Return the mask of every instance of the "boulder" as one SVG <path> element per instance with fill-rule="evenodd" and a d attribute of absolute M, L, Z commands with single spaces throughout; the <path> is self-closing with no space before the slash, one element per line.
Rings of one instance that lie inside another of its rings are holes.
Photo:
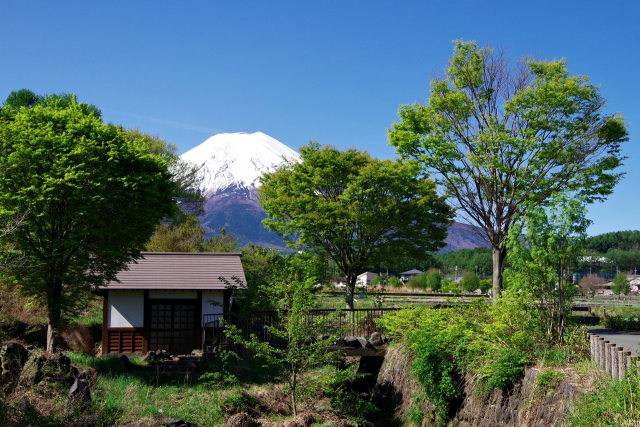
<path fill-rule="evenodd" d="M 352 336 L 348 336 L 343 338 L 341 343 L 338 345 L 342 345 L 346 347 L 360 348 L 364 348 L 362 342 L 356 337 Z"/>
<path fill-rule="evenodd" d="M 20 344 L 15 342 L 10 342 L 5 344 L 4 344 L 0 350 L 0 390 L 7 394 L 11 393 L 17 384 L 23 367 L 27 361 L 29 356 L 28 350 Z"/>
<path fill-rule="evenodd" d="M 25 364 L 20 375 L 19 384 L 26 387 L 30 387 L 41 382 L 46 379 L 49 382 L 59 383 L 71 385 L 79 373 L 77 369 L 71 365 L 71 360 L 65 355 L 61 353 L 48 354 L 46 353 L 37 353 L 31 355 Z"/>
<path fill-rule="evenodd" d="M 91 402 L 91 396 L 89 382 L 85 379 L 76 379 L 70 389 L 68 394 L 71 399 L 77 402 Z"/>
<path fill-rule="evenodd" d="M 374 346 L 379 346 L 383 345 L 386 341 L 386 337 L 382 333 L 378 332 L 373 332 L 369 338 L 369 342 Z"/>

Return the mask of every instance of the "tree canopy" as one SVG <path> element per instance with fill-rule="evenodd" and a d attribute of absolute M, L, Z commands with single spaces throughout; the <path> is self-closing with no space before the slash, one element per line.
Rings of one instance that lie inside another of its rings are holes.
<path fill-rule="evenodd" d="M 627 140 L 627 130 L 622 117 L 604 113 L 605 101 L 597 87 L 590 83 L 588 77 L 570 74 L 565 61 L 528 60 L 524 64 L 513 66 L 500 54 L 489 48 L 480 48 L 475 42 L 457 41 L 444 77 L 431 81 L 431 93 L 427 103 L 401 106 L 399 113 L 400 120 L 389 132 L 389 141 L 404 158 L 414 160 L 427 173 L 433 173 L 458 208 L 458 214 L 480 227 L 493 249 L 493 279 L 494 297 L 501 291 L 503 262 L 506 255 L 505 239 L 517 215 L 524 216 L 529 208 L 547 203 L 556 194 L 567 191 L 584 196 L 588 202 L 605 199 L 622 175 L 616 171 L 624 159 L 619 150 L 621 143 Z"/>
<path fill-rule="evenodd" d="M 149 153 L 139 139 L 131 139 L 121 128 L 103 123 L 100 117 L 74 100 L 67 105 L 35 105 L 30 108 L 3 107 L 0 111 L 0 217 L 9 219 L 18 215 L 23 218 L 13 232 L 3 237 L 26 261 L 20 265 L 5 272 L 16 278 L 23 292 L 34 297 L 47 307 L 49 323 L 48 349 L 51 349 L 52 335 L 66 315 L 83 303 L 91 287 L 112 279 L 130 261 L 138 256 L 160 219 L 173 214 L 176 205 L 172 197 L 175 187 L 165 160 Z"/>
<path fill-rule="evenodd" d="M 431 180 L 417 178 L 415 168 L 407 164 L 372 158 L 368 153 L 353 149 L 343 151 L 311 142 L 300 150 L 302 162 L 286 164 L 276 172 L 266 174 L 261 180 L 260 201 L 268 216 L 264 221 L 266 227 L 285 237 L 291 247 L 305 247 L 328 254 L 347 278 L 346 302 L 353 308 L 353 295 L 357 277 L 371 265 L 400 256 L 410 256 L 417 259 L 426 257 L 428 252 L 436 250 L 443 245 L 447 226 L 451 218 L 451 210 L 435 192 L 435 185 Z"/>

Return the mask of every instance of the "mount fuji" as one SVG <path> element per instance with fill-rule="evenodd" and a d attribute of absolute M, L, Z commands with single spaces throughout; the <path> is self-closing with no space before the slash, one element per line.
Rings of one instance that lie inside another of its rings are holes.
<path fill-rule="evenodd" d="M 286 162 L 300 162 L 300 157 L 298 153 L 274 138 L 261 132 L 242 133 L 223 133 L 212 136 L 199 145 L 184 153 L 181 158 L 199 168 L 200 180 L 200 190 L 205 197 L 204 213 L 200 218 L 201 224 L 209 236 L 217 232 L 222 228 L 236 237 L 241 245 L 249 243 L 281 249 L 286 249 L 283 240 L 276 234 L 267 230 L 260 221 L 267 216 L 258 202 L 257 190 L 260 185 L 259 177 L 266 172 L 272 172 Z M 450 227 L 444 251 L 450 251 L 487 245 L 477 233 L 475 227 L 459 223 L 453 223 Z"/>
<path fill-rule="evenodd" d="M 282 239 L 274 233 L 265 229 L 261 222 L 267 215 L 258 203 L 257 190 L 260 185 L 259 177 L 267 172 L 273 172 L 285 162 L 300 162 L 300 157 L 298 153 L 274 138 L 261 132 L 247 133 L 241 132 L 216 134 L 182 155 L 182 159 L 193 164 L 199 168 L 200 190 L 205 197 L 204 213 L 200 218 L 202 225 L 209 236 L 223 228 L 236 237 L 240 244 L 254 243 L 263 246 L 284 249 L 285 245 Z"/>

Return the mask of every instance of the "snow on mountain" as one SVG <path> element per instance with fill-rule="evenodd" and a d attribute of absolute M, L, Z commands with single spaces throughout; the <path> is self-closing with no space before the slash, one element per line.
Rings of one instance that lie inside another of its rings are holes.
<path fill-rule="evenodd" d="M 223 133 L 212 136 L 199 145 L 183 154 L 182 159 L 192 163 L 200 168 L 201 186 L 204 195 L 208 198 L 222 191 L 233 189 L 245 190 L 246 197 L 250 197 L 251 190 L 259 187 L 259 177 L 266 172 L 272 172 L 285 161 L 300 161 L 299 154 L 295 151 L 274 138 L 261 132 L 247 133 Z"/>

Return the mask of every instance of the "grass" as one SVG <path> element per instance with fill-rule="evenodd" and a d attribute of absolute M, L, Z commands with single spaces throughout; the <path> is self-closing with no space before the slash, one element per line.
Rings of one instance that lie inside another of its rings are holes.
<path fill-rule="evenodd" d="M 640 408 L 638 404 L 640 396 L 640 375 L 637 371 L 618 381 L 615 381 L 608 377 L 602 376 L 595 384 L 592 390 L 579 397 L 574 403 L 573 408 L 567 420 L 567 425 L 575 427 L 608 426 L 633 426 L 640 425 Z"/>

